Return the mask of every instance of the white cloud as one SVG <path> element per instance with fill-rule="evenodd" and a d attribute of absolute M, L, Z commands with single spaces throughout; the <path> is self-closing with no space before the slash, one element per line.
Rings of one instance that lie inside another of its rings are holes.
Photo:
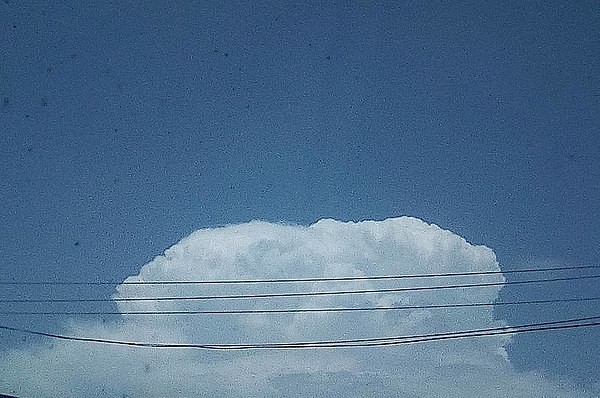
<path fill-rule="evenodd" d="M 30 397 L 63 396 L 67 397 L 252 396 L 303 396 L 352 397 L 375 396 L 435 397 L 446 396 L 477 397 L 586 397 L 584 393 L 534 374 L 522 374 L 513 369 L 504 352 L 509 337 L 496 337 L 419 344 L 394 347 L 304 351 L 214 352 L 195 350 L 132 348 L 63 341 L 29 351 L 12 351 L 0 361 L 0 389 Z M 413 218 L 405 217 L 376 222 L 344 223 L 326 219 L 308 227 L 256 222 L 196 231 L 141 268 L 139 274 L 127 280 L 172 280 L 294 278 L 500 270 L 494 254 L 488 247 L 472 245 L 453 233 Z M 123 316 L 121 321 L 107 324 L 73 322 L 60 331 L 65 334 L 122 340 L 199 343 L 276 342 L 338 339 L 418 334 L 503 326 L 504 322 L 494 319 L 491 306 L 465 309 L 348 313 L 317 313 L 270 315 L 221 315 L 182 317 Z M 239 300 L 196 302 L 118 302 L 120 311 L 142 310 L 239 309 L 390 305 L 395 303 L 412 305 L 453 302 L 494 302 L 499 292 L 498 288 L 456 289 L 373 295 L 326 296 L 245 301 Z M 265 285 L 239 286 L 154 286 L 119 285 L 115 297 L 162 295 L 197 295 L 265 292 Z M 332 290 L 410 285 L 415 281 L 385 282 L 363 281 L 306 284 L 295 288 L 306 290 Z M 270 292 L 291 290 L 290 284 L 271 287 Z M 485 277 L 486 281 L 505 281 L 501 275 Z M 484 277 L 467 280 L 483 281 Z"/>

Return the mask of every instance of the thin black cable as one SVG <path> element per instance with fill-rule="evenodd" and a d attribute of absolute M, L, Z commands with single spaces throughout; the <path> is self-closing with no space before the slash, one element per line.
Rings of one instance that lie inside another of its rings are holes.
<path fill-rule="evenodd" d="M 326 348 L 351 348 L 385 346 L 435 341 L 520 333 L 542 331 L 580 328 L 585 327 L 600 326 L 600 316 L 589 317 L 514 326 L 470 330 L 454 332 L 366 339 L 305 342 L 261 344 L 192 344 L 170 343 L 156 343 L 125 341 L 82 337 L 68 336 L 0 325 L 0 329 L 63 340 L 109 344 L 127 346 L 158 348 L 189 348 L 219 350 L 247 350 L 270 349 L 303 349 Z"/>
<path fill-rule="evenodd" d="M 487 303 L 434 304 L 430 305 L 416 305 L 381 307 L 352 307 L 330 308 L 269 309 L 249 310 L 194 310 L 172 311 L 72 311 L 65 312 L 55 311 L 40 312 L 18 311 L 0 311 L 0 315 L 95 315 L 99 316 L 106 315 L 214 315 L 231 314 L 235 315 L 256 314 L 310 313 L 345 312 L 390 311 L 397 310 L 428 309 L 466 308 L 471 307 L 504 306 L 532 305 L 556 303 L 567 303 L 593 301 L 599 301 L 600 297 L 588 297 L 586 298 L 552 299 L 544 300 L 535 300 Z"/>
<path fill-rule="evenodd" d="M 571 329 L 583 327 L 600 326 L 600 322 L 587 322 L 589 323 L 570 324 L 564 325 L 548 326 L 530 327 L 519 329 L 515 329 L 507 328 L 506 330 L 474 331 L 470 331 L 450 333 L 443 335 L 435 336 L 426 336 L 415 338 L 407 338 L 403 340 L 392 340 L 368 343 L 346 344 L 332 344 L 309 346 L 311 345 L 301 346 L 292 346 L 266 347 L 266 349 L 286 349 L 319 348 L 348 348 L 392 346 L 396 345 L 448 340 L 460 339 L 477 337 L 503 335 L 530 332 L 567 329 Z M 258 349 L 254 347 L 243 347 L 237 349 Z"/>
<path fill-rule="evenodd" d="M 412 291 L 421 291 L 451 289 L 485 287 L 514 285 L 570 281 L 600 278 L 600 275 L 591 275 L 587 276 L 569 277 L 532 280 L 468 284 L 464 284 L 433 286 L 374 289 L 344 291 L 304 292 L 278 293 L 249 294 L 198 296 L 162 297 L 129 297 L 105 298 L 59 299 L 1 299 L 0 303 L 70 303 L 93 302 L 117 302 L 140 301 L 170 301 L 193 300 L 217 300 L 240 299 L 258 299 L 292 297 L 321 296 L 330 295 L 372 294 L 381 293 L 394 293 Z"/>
<path fill-rule="evenodd" d="M 600 316 L 592 316 L 565 320 L 541 322 L 531 324 L 512 326 L 504 326 L 492 328 L 478 329 L 463 331 L 434 333 L 418 335 L 372 338 L 350 339 L 330 341 L 316 341 L 308 342 L 282 343 L 262 344 L 262 346 L 268 346 L 273 348 L 292 345 L 295 346 L 322 346 L 326 347 L 342 345 L 349 346 L 353 346 L 356 344 L 377 344 L 405 340 L 414 340 L 436 338 L 442 337 L 467 335 L 473 333 L 486 333 L 495 332 L 542 327 L 572 323 L 599 320 Z M 232 346 L 238 346 L 233 343 Z"/>
<path fill-rule="evenodd" d="M 204 284 L 248 284 L 271 283 L 291 283 L 314 282 L 347 281 L 378 280 L 410 279 L 425 278 L 450 277 L 477 276 L 522 273 L 549 272 L 571 270 L 598 269 L 600 266 L 592 265 L 594 266 L 578 266 L 545 268 L 514 270 L 492 271 L 480 271 L 449 273 L 438 273 L 406 275 L 369 276 L 327 277 L 316 278 L 264 279 L 219 280 L 173 281 L 94 281 L 47 281 L 29 282 L 1 281 L 0 285 L 86 285 L 90 286 L 99 285 L 153 285 Z"/>

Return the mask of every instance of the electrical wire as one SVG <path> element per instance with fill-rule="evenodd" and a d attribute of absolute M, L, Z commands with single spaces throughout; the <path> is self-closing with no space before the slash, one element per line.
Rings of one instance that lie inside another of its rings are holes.
<path fill-rule="evenodd" d="M 545 268 L 512 270 L 492 271 L 480 271 L 449 273 L 442 273 L 394 275 L 364 276 L 328 277 L 313 278 L 251 279 L 229 280 L 163 281 L 52 281 L 38 281 L 34 282 L 18 281 L 0 281 L 0 285 L 86 285 L 90 286 L 99 285 L 176 285 L 183 284 L 187 285 L 196 284 L 249 284 L 272 283 L 292 283 L 315 282 L 348 281 L 379 280 L 387 280 L 429 278 L 448 277 L 479 276 L 492 275 L 526 273 L 547 272 L 574 270 L 599 269 L 600 266 L 593 265 L 589 266 L 578 266 Z"/>
<path fill-rule="evenodd" d="M 0 325 L 0 329 L 16 332 L 64 340 L 138 347 L 159 348 L 187 348 L 217 350 L 301 349 L 330 348 L 350 348 L 387 346 L 479 337 L 556 330 L 572 329 L 596 326 L 600 326 L 600 316 L 589 317 L 537 323 L 515 326 L 510 326 L 452 332 L 390 337 L 362 339 L 304 342 L 257 344 L 197 344 L 175 343 L 157 343 L 113 340 L 62 335 Z"/>
<path fill-rule="evenodd" d="M 377 289 L 347 290 L 343 291 L 324 291 L 300 292 L 249 294 L 194 296 L 150 297 L 132 297 L 98 298 L 60 299 L 1 299 L 0 303 L 70 303 L 93 302 L 117 302 L 140 301 L 171 301 L 194 300 L 218 300 L 241 299 L 259 299 L 293 297 L 321 296 L 342 295 L 369 294 L 394 293 L 413 291 L 424 291 L 449 289 L 470 288 L 515 285 L 583 280 L 600 278 L 600 275 L 589 275 L 585 276 L 569 277 L 501 282 L 494 282 L 467 284 L 441 285 L 435 286 L 408 287 Z"/>
<path fill-rule="evenodd" d="M 281 343 L 263 344 L 260 346 L 266 346 L 275 348 L 280 347 L 294 346 L 323 347 L 346 347 L 365 346 L 365 344 L 376 345 L 389 345 L 399 341 L 406 341 L 410 342 L 417 341 L 427 341 L 439 339 L 447 339 L 461 337 L 467 337 L 471 335 L 478 335 L 482 333 L 490 333 L 494 334 L 511 330 L 527 330 L 574 323 L 600 320 L 600 316 L 587 317 L 555 321 L 544 322 L 514 326 L 505 326 L 492 328 L 478 329 L 463 331 L 435 333 L 406 336 L 384 337 L 372 338 L 350 339 L 330 341 L 320 341 L 287 343 Z M 236 346 L 231 344 L 221 346 Z"/>
<path fill-rule="evenodd" d="M 599 301 L 600 297 L 588 297 L 583 298 L 553 299 L 487 303 L 434 304 L 428 305 L 412 305 L 380 307 L 353 307 L 331 308 L 303 308 L 281 309 L 236 310 L 194 310 L 172 311 L 72 311 L 65 312 L 57 311 L 47 311 L 43 312 L 37 311 L 0 311 L 0 315 L 84 315 L 92 315 L 96 316 L 109 315 L 222 315 L 227 314 L 240 315 L 263 314 L 307 313 L 351 312 L 388 311 L 400 310 L 431 309 L 466 308 L 477 307 L 500 306 L 537 305 L 542 304 Z"/>

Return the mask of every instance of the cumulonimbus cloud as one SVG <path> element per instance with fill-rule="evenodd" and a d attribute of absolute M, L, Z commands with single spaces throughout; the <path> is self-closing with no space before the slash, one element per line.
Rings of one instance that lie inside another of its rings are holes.
<path fill-rule="evenodd" d="M 8 352 L 0 362 L 0 389 L 31 397 L 64 396 L 78 397 L 249 396 L 338 396 L 351 397 L 374 396 L 434 397 L 445 396 L 480 397 L 580 397 L 588 395 L 533 374 L 522 374 L 513 369 L 504 351 L 510 337 L 491 337 L 386 347 L 277 351 L 209 352 L 204 350 L 136 348 L 58 340 L 50 347 Z M 141 268 L 139 273 L 126 281 L 266 279 L 441 273 L 501 270 L 491 249 L 473 245 L 453 233 L 414 218 L 404 217 L 381 221 L 345 222 L 324 219 L 310 226 L 254 222 L 196 231 Z M 505 326 L 504 321 L 495 319 L 492 306 L 455 309 L 424 309 L 339 313 L 311 313 L 169 316 L 122 315 L 118 321 L 106 323 L 76 321 L 64 326 L 63 334 L 131 341 L 202 344 L 273 343 L 413 335 Z M 374 294 L 201 301 L 117 302 L 119 311 L 165 311 L 348 307 L 416 306 L 442 303 L 495 302 L 500 285 L 485 288 L 409 291 Z M 282 292 L 371 289 L 445 283 L 409 280 L 381 281 L 363 280 L 290 284 L 143 286 L 123 283 L 117 287 L 114 299 L 145 296 L 170 296 L 245 295 Z M 461 282 L 504 282 L 502 274 L 464 278 Z"/>

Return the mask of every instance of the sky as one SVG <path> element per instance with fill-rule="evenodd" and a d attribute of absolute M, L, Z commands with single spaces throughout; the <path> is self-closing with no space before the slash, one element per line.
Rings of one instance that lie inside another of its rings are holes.
<path fill-rule="evenodd" d="M 301 259 L 316 251 L 313 262 L 286 263 L 283 251 L 274 257 L 287 266 L 273 269 L 273 276 L 344 274 L 349 268 L 329 269 L 331 259 L 321 252 L 317 231 L 330 231 L 330 249 L 341 250 L 353 272 L 372 274 L 459 270 L 463 260 L 477 270 L 600 265 L 597 215 L 600 209 L 600 75 L 600 5 L 596 2 L 388 1 L 262 1 L 201 2 L 189 1 L 111 1 L 96 3 L 4 0 L 0 5 L 0 261 L 1 281 L 123 280 L 136 276 L 209 278 L 213 267 L 202 262 L 206 242 L 219 242 L 225 251 L 256 260 L 222 270 L 220 278 L 270 277 L 269 245 L 237 246 L 239 241 L 265 235 L 273 242 L 302 241 L 304 245 L 290 250 Z M 134 351 L 159 363 L 177 363 L 185 376 L 197 368 L 214 377 L 227 373 L 228 366 L 246 375 L 254 368 L 264 370 L 254 392 L 259 396 L 281 396 L 285 385 L 288 396 L 318 394 L 310 388 L 396 395 L 433 396 L 440 391 L 474 397 L 489 387 L 487 370 L 494 369 L 516 392 L 529 385 L 533 396 L 597 396 L 599 376 L 598 327 L 571 331 L 524 334 L 505 340 L 483 339 L 480 357 L 469 356 L 469 345 L 423 345 L 414 372 L 386 377 L 382 369 L 413 351 L 381 350 L 381 361 L 372 364 L 368 350 L 330 352 L 319 361 L 315 353 L 204 357 L 205 353 Z M 92 374 L 65 377 L 79 350 L 107 359 L 94 368 L 108 380 L 118 371 L 111 355 L 128 365 L 132 351 L 35 338 L 1 331 L 1 379 L 10 379 L 0 392 L 23 391 L 44 385 L 33 373 L 68 381 L 47 387 L 71 395 L 78 389 L 103 396 Z M 186 340 L 200 325 L 165 325 L 163 336 L 150 333 L 148 324 L 136 320 L 129 336 L 121 318 L 96 319 L 82 316 L 3 316 L 2 324 L 47 332 Z M 504 323 L 512 325 L 598 314 L 595 303 L 480 310 L 484 327 Z M 528 300 L 598 295 L 597 280 L 503 288 L 483 300 Z M 395 268 L 366 268 L 363 253 L 345 241 L 383 251 L 366 236 L 390 223 L 400 238 L 377 258 L 380 264 L 393 261 L 394 248 L 411 251 L 426 245 L 436 255 L 410 269 L 416 256 L 398 259 Z M 2 285 L 1 298 L 116 297 L 129 286 L 74 287 Z M 277 337 L 276 329 L 242 322 L 229 328 L 214 326 L 204 337 L 243 338 Z M 131 383 L 112 377 L 111 394 L 139 396 L 159 372 L 143 368 Z M 451 349 L 476 376 L 452 382 L 456 369 L 429 364 Z M 386 335 L 396 330 L 385 322 L 365 325 L 351 317 L 360 335 Z M 162 272 L 153 265 L 169 251 L 176 253 L 191 240 L 190 252 L 198 261 L 167 259 Z M 213 382 L 213 396 L 249 394 L 232 381 L 230 391 Z M 455 260 L 445 261 L 445 242 L 463 242 Z M 328 317 L 310 333 L 336 334 Z M 3 311 L 49 308 L 2 304 Z M 485 245 L 488 259 L 471 257 Z M 284 367 L 291 357 L 298 361 L 298 370 Z M 423 231 L 416 242 L 407 231 Z M 172 384 L 192 389 L 180 378 Z M 504 348 L 502 359 L 492 352 Z"/>

